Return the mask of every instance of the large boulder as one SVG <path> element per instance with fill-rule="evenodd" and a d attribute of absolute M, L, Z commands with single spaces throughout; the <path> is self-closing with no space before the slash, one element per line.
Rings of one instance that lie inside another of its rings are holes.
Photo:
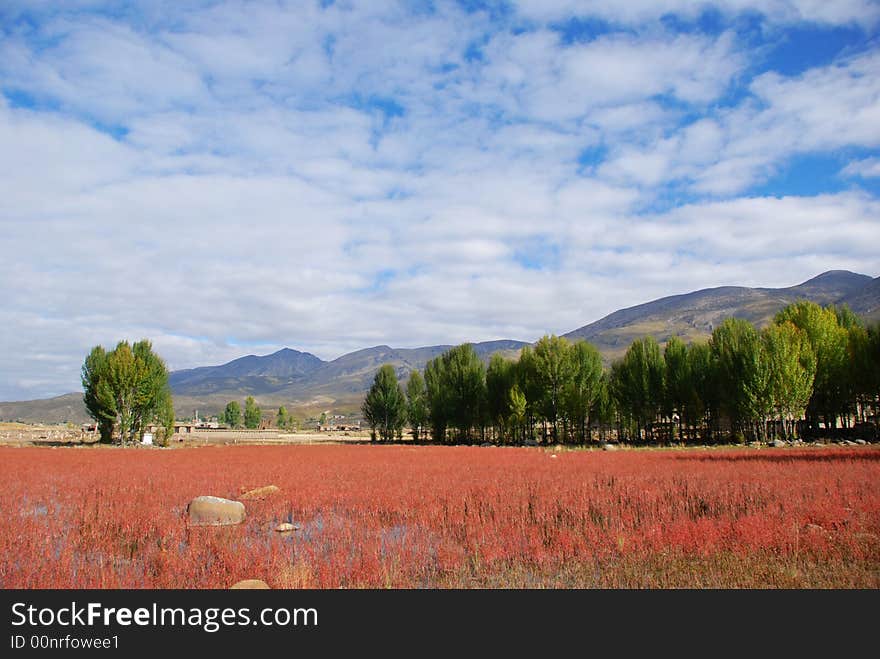
<path fill-rule="evenodd" d="M 275 485 L 268 485 L 262 487 L 256 488 L 246 492 L 239 497 L 240 500 L 262 500 L 280 491 L 279 487 Z"/>
<path fill-rule="evenodd" d="M 187 505 L 187 512 L 190 525 L 197 526 L 218 526 L 239 524 L 245 520 L 246 514 L 244 505 L 240 502 L 213 496 L 198 496 Z"/>

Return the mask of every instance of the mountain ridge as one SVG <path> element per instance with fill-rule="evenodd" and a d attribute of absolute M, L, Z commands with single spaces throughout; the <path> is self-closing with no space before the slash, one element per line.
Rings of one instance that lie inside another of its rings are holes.
<path fill-rule="evenodd" d="M 413 348 L 395 348 L 383 344 L 350 352 L 327 362 L 310 353 L 285 347 L 268 355 L 245 355 L 224 364 L 173 371 L 169 377 L 178 413 L 185 416 L 196 409 L 215 414 L 230 400 L 252 395 L 264 406 L 286 405 L 301 410 L 336 409 L 355 412 L 376 370 L 382 363 L 391 363 L 402 380 L 413 369 L 423 369 L 426 362 L 451 348 L 451 343 Z M 706 338 L 723 319 L 730 316 L 743 318 L 759 326 L 769 323 L 775 314 L 786 305 L 801 299 L 807 299 L 824 305 L 845 303 L 868 322 L 880 322 L 880 279 L 844 270 L 830 270 L 796 285 L 779 289 L 721 286 L 668 296 L 615 311 L 593 322 L 561 335 L 570 340 L 588 339 L 599 349 L 606 364 L 623 353 L 634 339 L 649 334 L 662 343 L 674 335 L 689 341 Z M 27 421 L 83 421 L 87 419 L 79 392 L 46 399 L 0 403 L 0 419 L 19 419 Z M 507 339 L 472 343 L 479 357 L 486 362 L 496 351 L 513 358 L 528 342 Z"/>

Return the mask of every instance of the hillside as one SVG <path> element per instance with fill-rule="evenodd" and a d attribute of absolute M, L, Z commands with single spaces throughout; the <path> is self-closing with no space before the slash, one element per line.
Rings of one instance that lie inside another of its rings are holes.
<path fill-rule="evenodd" d="M 865 293 L 876 281 L 867 276 L 844 271 L 829 271 L 796 286 L 781 289 L 736 287 L 731 286 L 705 289 L 690 293 L 666 297 L 615 312 L 595 322 L 563 335 L 570 340 L 584 339 L 596 345 L 607 361 L 621 356 L 634 339 L 650 334 L 662 343 L 672 336 L 678 336 L 687 342 L 708 337 L 714 328 L 728 317 L 743 318 L 760 327 L 770 322 L 775 314 L 787 305 L 803 298 L 824 305 L 858 299 L 861 308 L 876 307 L 880 294 L 877 286 Z"/>
<path fill-rule="evenodd" d="M 859 290 L 840 299 L 840 302 L 846 304 L 856 313 L 863 317 L 866 321 L 875 323 L 880 321 L 880 277 L 878 277 Z"/>

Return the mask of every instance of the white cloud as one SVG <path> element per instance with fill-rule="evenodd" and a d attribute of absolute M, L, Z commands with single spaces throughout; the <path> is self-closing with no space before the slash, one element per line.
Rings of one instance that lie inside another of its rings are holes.
<path fill-rule="evenodd" d="M 868 158 L 862 160 L 854 161 L 849 164 L 843 169 L 841 173 L 846 176 L 858 176 L 864 178 L 875 178 L 880 177 L 880 158 Z"/>
<path fill-rule="evenodd" d="M 676 34 L 655 23 L 568 44 L 544 24 L 521 27 L 523 14 L 494 25 L 485 11 L 468 14 L 451 3 L 417 15 L 398 2 L 329 6 L 270 3 L 192 4 L 184 13 L 173 3 L 140 7 L 141 12 L 95 17 L 82 2 L 63 11 L 46 10 L 32 26 L 14 22 L 18 13 L 42 10 L 9 5 L 0 55 L 0 156 L 0 220 L 7 257 L 0 264 L 1 399 L 41 396 L 77 389 L 79 365 L 90 346 L 149 336 L 174 369 L 216 363 L 250 352 L 263 353 L 286 345 L 331 358 L 349 350 L 379 343 L 408 346 L 508 337 L 531 341 L 546 332 L 564 333 L 623 306 L 714 284 L 791 285 L 831 267 L 876 274 L 877 200 L 857 191 L 775 199 L 735 196 L 797 154 L 859 147 L 862 160 L 844 167 L 845 176 L 874 176 L 878 135 L 877 49 L 791 76 L 754 72 L 755 50 L 733 32 Z M 813 19 L 841 25 L 853 21 L 860 2 L 824 6 L 780 1 L 766 11 L 779 22 Z M 593 12 L 631 26 L 656 19 L 656 5 L 625 3 Z M 643 213 L 674 192 L 688 200 L 662 212 Z M 545 3 L 534 19 L 554 20 L 572 9 Z M 464 57 L 471 44 L 479 44 L 482 58 Z M 732 15 L 752 5 L 725 3 Z M 666 9 L 693 10 L 669 1 Z"/>

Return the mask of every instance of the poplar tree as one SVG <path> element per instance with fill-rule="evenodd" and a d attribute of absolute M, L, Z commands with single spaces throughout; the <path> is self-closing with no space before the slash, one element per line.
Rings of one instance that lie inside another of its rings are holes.
<path fill-rule="evenodd" d="M 168 425 L 168 402 L 171 398 L 167 369 L 161 358 L 153 352 L 151 342 L 145 339 L 131 345 L 126 341 L 119 342 L 114 350 L 107 352 L 102 346 L 95 346 L 84 361 L 81 371 L 81 380 L 84 391 L 83 401 L 89 414 L 97 423 L 102 441 L 109 442 L 117 439 L 123 444 L 140 440 L 147 425 L 158 421 L 164 426 Z M 170 423 L 173 433 L 173 406 Z"/>
<path fill-rule="evenodd" d="M 377 433 L 381 441 L 388 441 L 393 440 L 395 436 L 400 434 L 405 421 L 406 411 L 406 400 L 403 390 L 399 384 L 393 366 L 389 364 L 383 364 L 375 375 L 373 383 L 362 405 L 362 412 L 371 429 L 371 437 L 375 440 Z"/>

